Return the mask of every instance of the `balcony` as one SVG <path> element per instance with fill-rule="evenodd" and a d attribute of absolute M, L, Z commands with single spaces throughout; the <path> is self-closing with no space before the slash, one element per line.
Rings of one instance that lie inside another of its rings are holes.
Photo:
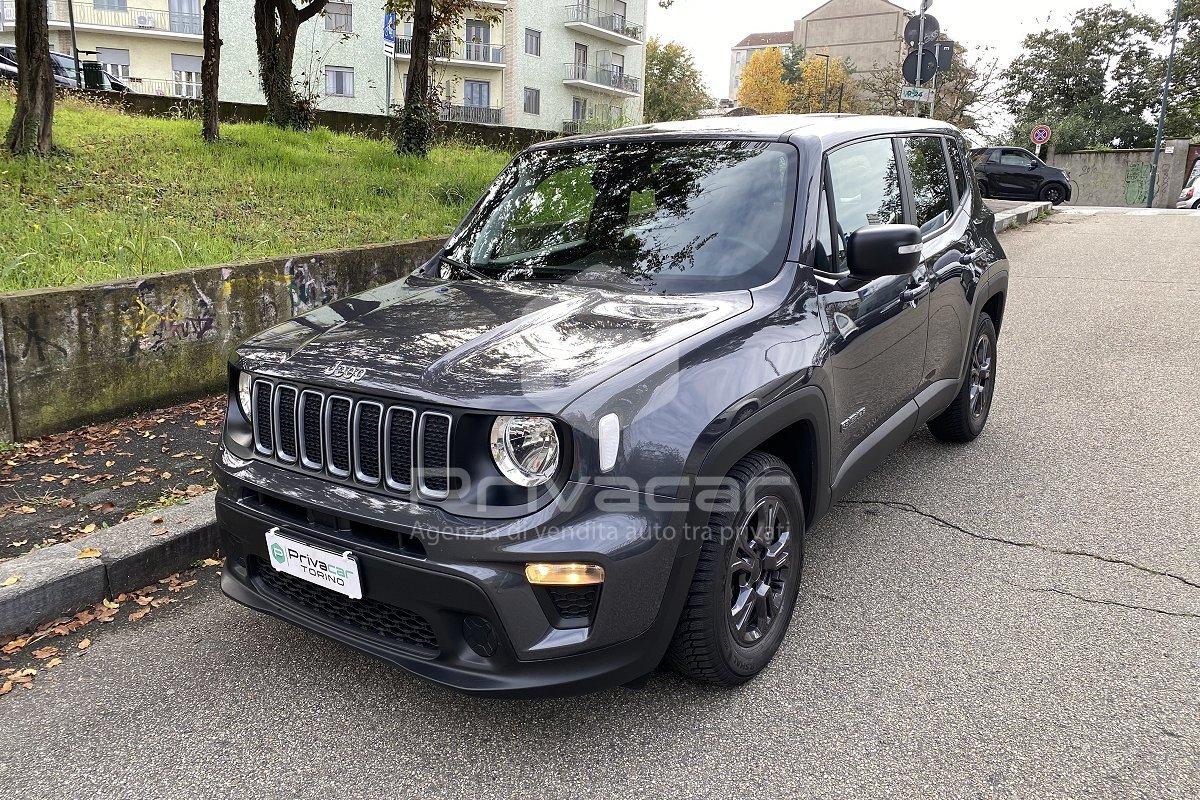
<path fill-rule="evenodd" d="M 431 43 L 431 51 L 435 60 L 456 64 L 474 66 L 483 68 L 504 69 L 504 45 L 470 42 L 457 42 L 446 40 L 439 40 Z M 396 36 L 394 56 L 399 59 L 407 59 L 411 57 L 412 38 L 407 36 Z"/>
<path fill-rule="evenodd" d="M 564 67 L 564 84 L 572 87 L 595 90 L 622 97 L 633 97 L 639 93 L 640 82 L 638 78 L 625 74 L 622 68 L 611 66 L 599 66 L 571 63 L 566 63 Z"/>
<path fill-rule="evenodd" d="M 201 84 L 197 81 L 178 81 L 170 79 L 149 79 L 131 77 L 121 79 L 132 93 L 181 98 L 196 99 L 201 99 Z"/>
<path fill-rule="evenodd" d="M 625 16 L 609 13 L 601 13 L 598 8 L 584 2 L 566 7 L 566 27 L 576 32 L 587 34 L 621 45 L 642 45 L 643 29 L 639 26 L 629 22 Z"/>
<path fill-rule="evenodd" d="M 161 9 L 138 8 L 129 6 L 122 0 L 95 0 L 95 2 L 76 2 L 72 4 L 77 30 L 107 30 L 118 29 L 145 35 L 173 38 L 200 38 L 202 31 L 202 15 L 198 13 L 186 13 Z M 47 4 L 49 25 L 55 29 L 69 26 L 70 17 L 67 0 L 50 0 Z M 15 3 L 11 0 L 4 0 L 0 5 L 0 19 L 3 23 L 0 27 L 8 27 L 13 20 Z"/>
<path fill-rule="evenodd" d="M 444 121 L 491 125 L 502 125 L 502 109 L 494 107 L 442 104 L 439 115 L 440 119 Z"/>

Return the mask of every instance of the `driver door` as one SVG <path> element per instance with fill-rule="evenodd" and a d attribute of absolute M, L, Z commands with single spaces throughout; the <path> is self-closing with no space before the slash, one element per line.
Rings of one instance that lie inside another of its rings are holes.
<path fill-rule="evenodd" d="M 827 361 L 834 390 L 829 401 L 833 450 L 831 460 L 835 488 L 846 488 L 870 469 L 880 454 L 888 451 L 893 442 L 907 438 L 915 424 L 915 414 L 906 414 L 920 386 L 926 349 L 928 300 L 918 289 L 925 283 L 922 266 L 916 273 L 858 281 L 846 273 L 845 249 L 849 235 L 861 227 L 904 222 L 900 164 L 892 138 L 882 138 L 849 144 L 828 153 L 822 214 L 829 215 L 818 231 L 818 239 L 827 239 L 817 250 L 831 250 L 832 274 L 824 284 L 820 300 L 830 339 L 830 350 Z"/>

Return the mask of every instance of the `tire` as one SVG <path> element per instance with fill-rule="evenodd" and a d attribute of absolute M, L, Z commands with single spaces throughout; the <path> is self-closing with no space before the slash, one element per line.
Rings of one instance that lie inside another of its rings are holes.
<path fill-rule="evenodd" d="M 1066 198 L 1066 188 L 1057 183 L 1050 183 L 1042 188 L 1039 195 L 1040 199 L 1044 201 L 1050 201 L 1052 205 L 1057 206 L 1064 202 Z"/>
<path fill-rule="evenodd" d="M 804 504 L 792 472 L 781 459 L 757 450 L 740 460 L 727 475 L 740 501 L 711 514 L 686 602 L 665 659 L 668 665 L 696 681 L 730 688 L 750 680 L 768 664 L 782 642 L 795 607 L 803 556 Z M 768 529 L 767 520 L 774 507 L 776 524 Z M 745 609 L 735 616 L 735 608 Z M 778 570 L 767 565 L 778 564 Z"/>
<path fill-rule="evenodd" d="M 995 384 L 997 367 L 996 350 L 997 333 L 989 314 L 980 313 L 967 357 L 968 361 L 967 371 L 957 396 L 947 409 L 928 422 L 928 427 L 935 437 L 946 442 L 963 443 L 971 441 L 977 437 L 985 427 L 990 410 Z"/>
<path fill-rule="evenodd" d="M 989 187 L 986 181 L 979 181 L 979 189 L 981 197 L 987 199 L 991 198 Z"/>

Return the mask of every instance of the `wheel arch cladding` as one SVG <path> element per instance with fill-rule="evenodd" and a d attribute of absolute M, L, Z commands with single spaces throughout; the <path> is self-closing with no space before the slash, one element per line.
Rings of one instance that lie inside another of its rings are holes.
<path fill-rule="evenodd" d="M 982 307 L 981 311 L 991 317 L 998 335 L 1000 331 L 1005 307 L 1006 297 L 1006 291 L 1000 290 L 991 295 Z"/>

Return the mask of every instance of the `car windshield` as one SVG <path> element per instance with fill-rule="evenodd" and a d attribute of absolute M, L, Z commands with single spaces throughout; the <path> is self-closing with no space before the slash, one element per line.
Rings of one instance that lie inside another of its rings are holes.
<path fill-rule="evenodd" d="M 746 141 L 630 141 L 533 150 L 517 158 L 498 178 L 446 248 L 450 260 L 491 277 L 601 283 L 660 293 L 683 293 L 745 289 L 767 282 L 778 272 L 786 256 L 795 196 L 797 152 L 787 144 Z"/>

